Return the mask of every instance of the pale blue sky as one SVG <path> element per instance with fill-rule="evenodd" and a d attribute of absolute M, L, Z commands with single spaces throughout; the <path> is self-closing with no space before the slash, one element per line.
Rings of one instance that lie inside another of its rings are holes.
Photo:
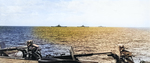
<path fill-rule="evenodd" d="M 69 26 L 79 26 L 83 25 L 90 26 L 97 26 L 116 27 L 150 27 L 150 1 L 148 0 L 0 0 L 0 26 L 52 26 L 60 24 L 60 25 Z"/>

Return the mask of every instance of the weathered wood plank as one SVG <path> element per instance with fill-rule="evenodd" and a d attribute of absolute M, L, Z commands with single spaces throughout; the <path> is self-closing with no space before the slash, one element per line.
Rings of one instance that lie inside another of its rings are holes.
<path fill-rule="evenodd" d="M 0 57 L 0 63 L 38 63 L 38 61 L 30 60 L 24 60 L 16 59 L 4 58 Z"/>

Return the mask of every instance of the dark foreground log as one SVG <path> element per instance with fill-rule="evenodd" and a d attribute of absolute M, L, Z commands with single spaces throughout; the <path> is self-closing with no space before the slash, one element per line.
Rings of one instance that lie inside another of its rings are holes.
<path fill-rule="evenodd" d="M 74 54 L 74 51 L 72 47 L 71 47 L 70 51 L 70 55 L 55 56 L 46 57 L 39 60 L 37 61 L 40 63 L 96 63 L 98 62 L 83 61 L 83 62 L 78 60 L 77 57 L 89 56 L 96 55 L 103 55 L 112 56 L 116 61 L 116 63 L 123 63 L 121 62 L 126 63 L 134 63 L 133 59 L 132 58 L 132 53 L 126 50 L 125 50 L 124 46 L 119 46 L 120 55 L 118 55 L 114 53 L 110 52 L 98 53 L 82 54 Z M 11 53 L 13 53 L 13 51 L 17 50 L 22 52 L 23 54 L 22 60 L 23 58 L 25 61 L 26 55 L 27 57 L 27 52 L 26 51 L 27 47 L 13 47 L 11 48 L 6 48 L 0 49 L 0 57 L 6 57 L 10 59 L 11 57 L 10 58 L 8 54 Z M 21 58 L 14 57 L 11 59 L 21 59 Z M 10 51 L 12 52 L 7 52 Z"/>
<path fill-rule="evenodd" d="M 42 59 L 37 61 L 40 63 L 97 63 L 99 62 L 86 61 L 78 61 L 70 59 L 62 59 L 53 58 L 49 59 Z"/>

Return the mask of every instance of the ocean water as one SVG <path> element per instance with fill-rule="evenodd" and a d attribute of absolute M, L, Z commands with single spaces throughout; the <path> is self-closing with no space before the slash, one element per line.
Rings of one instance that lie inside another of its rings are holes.
<path fill-rule="evenodd" d="M 128 49 L 131 53 L 132 51 L 133 57 L 133 59 L 135 63 L 140 63 L 141 61 L 145 61 L 147 63 L 147 62 L 150 63 L 150 53 L 149 55 L 150 49 L 149 42 L 150 34 L 149 36 L 150 32 L 150 27 L 130 27 L 130 29 L 135 29 L 140 30 L 145 32 L 139 33 L 140 34 L 145 34 L 146 37 L 142 36 L 144 37 L 139 39 L 142 41 L 145 41 L 143 42 L 142 42 L 138 41 L 140 42 L 135 42 L 134 45 L 130 45 L 132 46 L 134 47 L 128 48 Z M 147 38 L 148 39 L 143 39 L 143 38 Z M 129 44 L 131 44 L 130 42 Z M 133 39 L 134 39 L 134 38 L 133 37 Z M 135 47 L 135 45 L 136 45 L 136 46 Z"/>
<path fill-rule="evenodd" d="M 35 27 L 23 26 L 0 26 L 0 42 L 5 44 L 6 48 L 11 47 L 12 47 L 26 46 L 26 41 L 28 40 L 32 40 L 36 41 L 34 43 L 40 46 L 41 50 L 42 57 L 43 56 L 45 56 L 51 54 L 49 55 L 55 56 L 59 56 L 60 54 L 64 54 L 68 55 L 70 54 L 69 52 L 70 46 L 62 45 L 55 44 L 49 43 L 46 42 L 41 39 L 37 38 L 32 32 L 34 28 Z"/>
<path fill-rule="evenodd" d="M 50 43 L 48 43 L 44 41 L 43 40 L 36 37 L 32 32 L 34 28 L 35 27 L 16 26 L 0 26 L 0 43 L 4 43 L 6 46 L 6 48 L 11 47 L 26 46 L 26 41 L 28 40 L 32 40 L 36 41 L 34 43 L 40 46 L 42 55 L 43 56 L 49 55 L 54 56 L 58 56 L 62 54 L 69 55 L 70 55 L 69 51 L 70 47 L 71 46 L 61 45 Z M 134 48 L 130 51 L 136 54 L 139 54 L 133 58 L 135 62 L 135 63 L 139 63 L 142 60 L 148 61 L 150 57 L 149 57 L 150 55 L 146 53 L 150 51 L 146 48 L 144 51 L 140 51 L 144 49 L 145 48 Z M 138 29 L 148 31 L 150 31 L 150 28 L 132 28 L 134 29 Z"/>

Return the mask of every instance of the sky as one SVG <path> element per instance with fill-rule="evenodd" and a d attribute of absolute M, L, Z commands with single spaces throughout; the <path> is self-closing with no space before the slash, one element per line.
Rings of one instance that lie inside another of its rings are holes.
<path fill-rule="evenodd" d="M 0 0 L 0 26 L 54 26 L 59 24 L 63 26 L 79 26 L 83 25 L 88 26 L 96 26 L 115 27 L 150 27 L 150 0 Z"/>

